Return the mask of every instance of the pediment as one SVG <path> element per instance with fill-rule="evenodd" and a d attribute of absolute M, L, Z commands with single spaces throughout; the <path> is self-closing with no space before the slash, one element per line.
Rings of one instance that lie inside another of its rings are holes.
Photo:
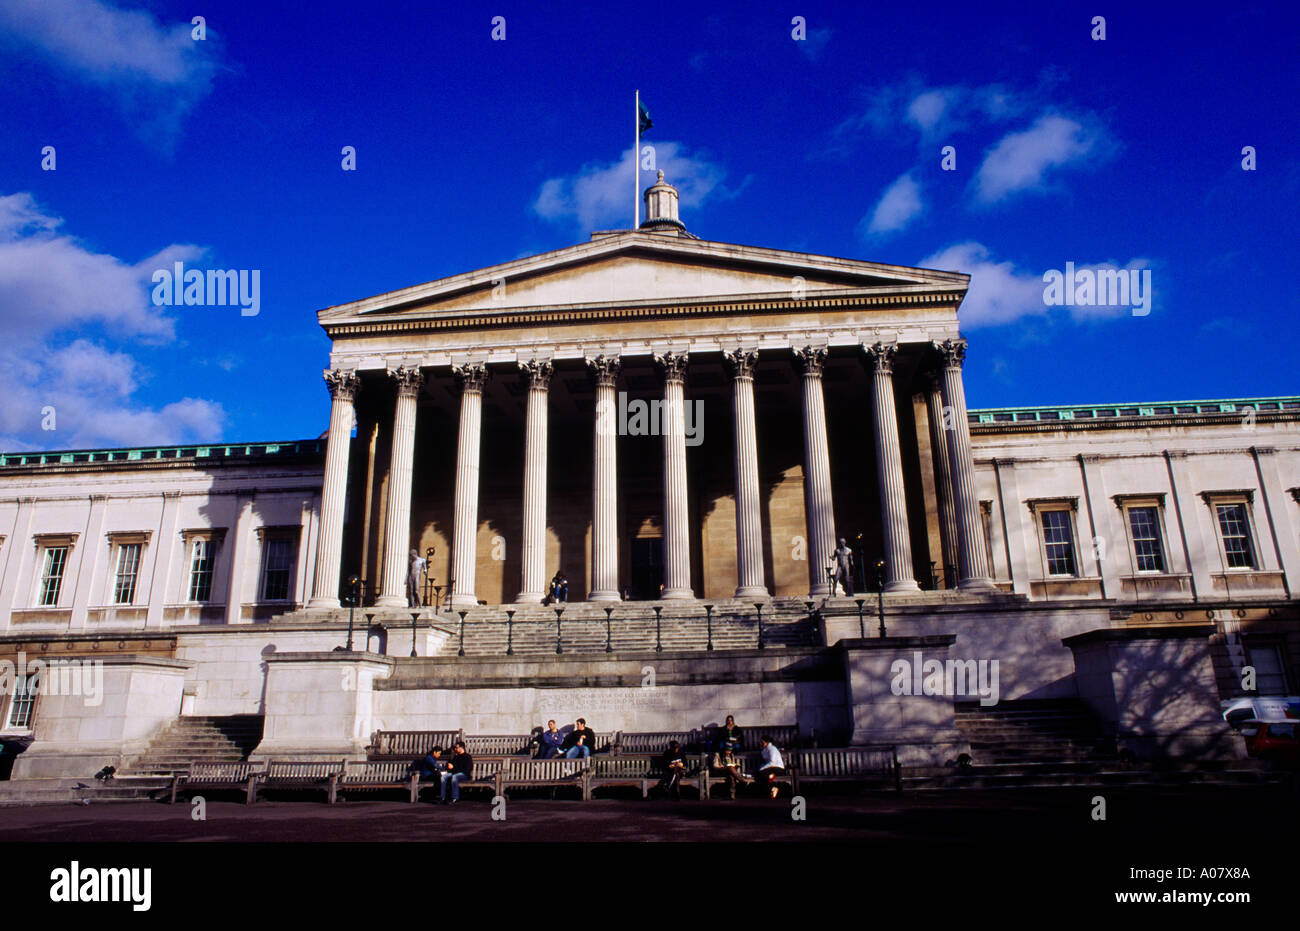
<path fill-rule="evenodd" d="M 969 278 L 962 274 L 627 231 L 574 246 L 322 310 L 317 316 L 322 324 L 393 318 L 453 316 L 527 308 L 610 306 L 694 301 L 787 298 L 799 287 L 807 297 L 869 293 L 965 290 Z"/>

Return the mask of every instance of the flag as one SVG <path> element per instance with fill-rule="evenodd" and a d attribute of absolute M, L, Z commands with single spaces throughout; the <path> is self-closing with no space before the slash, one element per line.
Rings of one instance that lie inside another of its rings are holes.
<path fill-rule="evenodd" d="M 638 102 L 639 118 L 639 131 L 644 132 L 654 126 L 649 112 L 644 105 Z"/>

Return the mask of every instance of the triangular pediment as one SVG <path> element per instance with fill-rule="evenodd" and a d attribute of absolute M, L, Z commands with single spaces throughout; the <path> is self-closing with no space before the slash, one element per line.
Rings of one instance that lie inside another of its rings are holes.
<path fill-rule="evenodd" d="M 390 318 L 432 317 L 529 308 L 612 306 L 697 301 L 787 298 L 798 288 L 807 297 L 941 290 L 965 290 L 969 277 L 959 273 L 923 269 L 629 231 L 604 236 L 589 242 L 321 310 L 318 316 L 322 324 Z"/>

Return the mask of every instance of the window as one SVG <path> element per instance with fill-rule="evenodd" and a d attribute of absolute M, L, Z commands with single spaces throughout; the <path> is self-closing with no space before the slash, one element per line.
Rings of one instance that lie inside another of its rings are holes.
<path fill-rule="evenodd" d="M 1074 547 L 1073 532 L 1070 512 L 1063 510 L 1045 510 L 1041 513 L 1046 569 L 1048 575 L 1077 575 Z"/>
<path fill-rule="evenodd" d="M 1165 572 L 1166 568 L 1164 557 L 1159 507 L 1154 506 L 1133 506 L 1128 508 L 1129 526 L 1133 548 L 1135 567 L 1138 572 Z"/>
<path fill-rule="evenodd" d="M 38 606 L 58 606 L 69 546 L 50 546 L 45 549 L 45 556 L 38 602 Z"/>
<path fill-rule="evenodd" d="M 1287 684 L 1281 651 L 1276 644 L 1248 644 L 1247 649 L 1249 664 L 1254 667 L 1256 675 L 1256 690 L 1259 695 L 1288 695 Z"/>
<path fill-rule="evenodd" d="M 1224 556 L 1227 568 L 1254 568 L 1254 556 L 1247 510 L 1245 503 L 1236 502 L 1232 503 L 1216 503 L 1215 509 L 1222 542 Z"/>
<path fill-rule="evenodd" d="M 134 602 L 142 547 L 142 543 L 123 543 L 117 547 L 117 561 L 114 591 L 114 604 L 130 604 Z"/>
<path fill-rule="evenodd" d="M 36 696 L 37 683 L 25 674 L 16 678 L 13 688 L 13 695 L 4 724 L 6 728 L 23 729 L 30 729 Z"/>
<path fill-rule="evenodd" d="M 213 540 L 205 538 L 196 538 L 192 542 L 188 591 L 187 600 L 193 602 L 208 602 L 211 597 L 215 550 Z"/>
<path fill-rule="evenodd" d="M 262 601 L 288 600 L 289 595 L 293 557 L 291 540 L 283 538 L 270 537 L 265 540 L 262 576 Z"/>

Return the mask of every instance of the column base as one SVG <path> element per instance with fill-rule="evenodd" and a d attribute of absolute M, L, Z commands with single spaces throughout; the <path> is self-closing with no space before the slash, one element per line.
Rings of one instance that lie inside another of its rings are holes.
<path fill-rule="evenodd" d="M 310 610 L 335 610 L 341 607 L 339 598 L 312 598 L 306 606 Z"/>
<path fill-rule="evenodd" d="M 886 593 L 905 592 L 912 593 L 921 591 L 919 585 L 915 580 L 908 579 L 889 582 L 885 584 L 884 591 Z"/>
<path fill-rule="evenodd" d="M 587 600 L 592 602 L 621 601 L 621 596 L 619 592 L 611 590 L 594 590 L 588 594 Z"/>
<path fill-rule="evenodd" d="M 451 596 L 450 603 L 453 608 L 463 607 L 470 608 L 478 607 L 478 600 L 474 594 L 454 594 Z"/>
<path fill-rule="evenodd" d="M 809 592 L 809 597 L 826 597 L 830 595 L 830 588 L 829 584 L 811 586 Z"/>
<path fill-rule="evenodd" d="M 540 592 L 521 592 L 516 596 L 515 603 L 520 604 L 541 604 L 545 599 L 546 595 Z"/>
<path fill-rule="evenodd" d="M 408 608 L 408 601 L 405 596 L 381 596 L 375 600 L 375 607 L 390 608 Z"/>
<path fill-rule="evenodd" d="M 983 592 L 995 592 L 999 590 L 990 578 L 972 578 L 961 580 L 958 585 L 958 590 L 962 591 Z"/>
<path fill-rule="evenodd" d="M 770 599 L 770 592 L 763 586 L 760 585 L 756 586 L 742 586 L 737 588 L 734 595 L 735 599 Z"/>
<path fill-rule="evenodd" d="M 695 596 L 693 590 L 689 588 L 677 588 L 669 589 L 667 588 L 661 593 L 660 600 L 695 600 Z"/>

